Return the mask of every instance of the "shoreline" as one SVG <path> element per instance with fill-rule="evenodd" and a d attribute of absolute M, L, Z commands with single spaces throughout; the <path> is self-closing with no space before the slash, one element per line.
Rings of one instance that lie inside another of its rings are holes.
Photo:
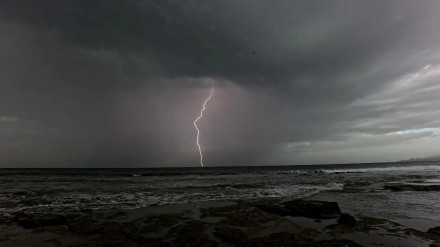
<path fill-rule="evenodd" d="M 359 215 L 351 216 L 340 210 L 338 204 L 334 202 L 307 200 L 296 200 L 290 201 L 274 199 L 265 200 L 255 199 L 249 200 L 211 201 L 165 205 L 123 210 L 85 210 L 80 213 L 48 214 L 29 211 L 17 212 L 13 219 L 3 219 L 0 225 L 0 246 L 28 246 L 30 242 L 35 246 L 202 246 L 369 246 L 377 244 L 381 246 L 435 246 L 440 243 L 440 236 L 403 225 L 389 220 Z M 346 220 L 341 220 L 343 214 Z"/>

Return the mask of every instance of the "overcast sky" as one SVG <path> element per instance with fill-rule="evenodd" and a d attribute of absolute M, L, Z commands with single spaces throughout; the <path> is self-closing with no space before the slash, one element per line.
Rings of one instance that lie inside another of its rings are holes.
<path fill-rule="evenodd" d="M 0 167 L 133 167 L 200 166 L 193 121 L 198 115 L 213 82 L 216 90 L 199 123 L 205 166 L 250 165 L 282 165 L 373 162 L 393 161 L 440 154 L 440 1 L 382 0 L 365 1 L 345 0 L 270 1 L 256 0 L 163 0 L 159 1 L 95 0 L 1 0 L 0 5 Z"/>

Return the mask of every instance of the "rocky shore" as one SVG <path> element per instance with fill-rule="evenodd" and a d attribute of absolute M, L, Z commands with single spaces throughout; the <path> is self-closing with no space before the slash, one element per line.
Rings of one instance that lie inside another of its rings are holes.
<path fill-rule="evenodd" d="M 251 201 L 216 201 L 169 205 L 128 210 L 87 210 L 77 213 L 43 213 L 31 210 L 16 212 L 12 217 L 1 217 L 0 236 L 0 246 L 160 246 L 296 246 L 300 247 L 329 246 L 440 246 L 440 228 L 434 228 L 424 232 L 406 227 L 388 220 L 358 215 L 353 216 L 342 212 L 336 202 L 309 200 L 280 201 L 276 200 L 253 200 Z"/>
<path fill-rule="evenodd" d="M 419 182 L 410 182 L 408 183 L 391 183 L 384 185 L 384 189 L 385 189 L 396 192 L 401 191 L 440 191 L 440 184 L 434 184 Z"/>

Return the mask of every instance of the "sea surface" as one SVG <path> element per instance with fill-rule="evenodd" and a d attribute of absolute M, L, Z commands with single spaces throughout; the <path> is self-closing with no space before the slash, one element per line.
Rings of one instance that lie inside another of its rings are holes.
<path fill-rule="evenodd" d="M 397 182 L 401 183 L 440 184 L 440 162 L 400 163 L 297 166 L 263 167 L 172 168 L 160 169 L 0 169 L 0 214 L 8 215 L 21 210 L 36 210 L 42 212 L 64 212 L 103 209 L 130 209 L 158 205 L 216 200 L 275 198 L 285 200 L 300 198 L 311 198 L 338 202 L 342 210 L 354 214 L 361 214 L 401 221 L 420 221 L 423 226 L 427 221 L 440 226 L 440 191 L 405 191 L 397 192 L 384 189 L 384 185 Z"/>

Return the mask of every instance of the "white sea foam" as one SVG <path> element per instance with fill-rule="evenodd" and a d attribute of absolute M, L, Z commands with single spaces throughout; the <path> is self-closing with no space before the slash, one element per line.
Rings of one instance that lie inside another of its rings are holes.
<path fill-rule="evenodd" d="M 440 165 L 427 165 L 423 166 L 417 165 L 413 165 L 415 166 L 397 166 L 381 167 L 361 168 L 339 169 L 323 169 L 322 171 L 326 173 L 357 173 L 376 172 L 396 172 L 403 171 L 401 172 L 416 171 L 440 171 Z"/>
<path fill-rule="evenodd" d="M 344 185 L 352 191 L 359 191 L 367 187 L 367 191 L 383 191 L 383 184 L 395 181 L 400 182 L 421 181 L 433 183 L 439 182 L 440 172 L 440 166 L 432 164 L 422 165 L 406 165 L 398 166 L 394 163 L 393 166 L 371 167 L 347 168 L 333 169 L 326 169 L 321 166 L 316 169 L 301 168 L 296 170 L 290 167 L 268 168 L 245 168 L 235 169 L 229 168 L 212 170 L 206 169 L 198 175 L 198 171 L 156 172 L 145 170 L 108 172 L 103 175 L 101 170 L 96 170 L 96 176 L 87 170 L 85 174 L 69 173 L 57 170 L 55 174 L 39 173 L 22 175 L 18 174 L 0 176 L 0 213 L 29 209 L 35 210 L 60 211 L 91 209 L 136 208 L 154 205 L 195 202 L 200 201 L 269 198 L 291 199 L 330 194 L 326 191 L 344 190 Z M 332 197 L 339 192 L 331 192 Z M 389 194 L 381 194 L 381 199 Z M 344 195 L 349 192 L 339 194 Z"/>

